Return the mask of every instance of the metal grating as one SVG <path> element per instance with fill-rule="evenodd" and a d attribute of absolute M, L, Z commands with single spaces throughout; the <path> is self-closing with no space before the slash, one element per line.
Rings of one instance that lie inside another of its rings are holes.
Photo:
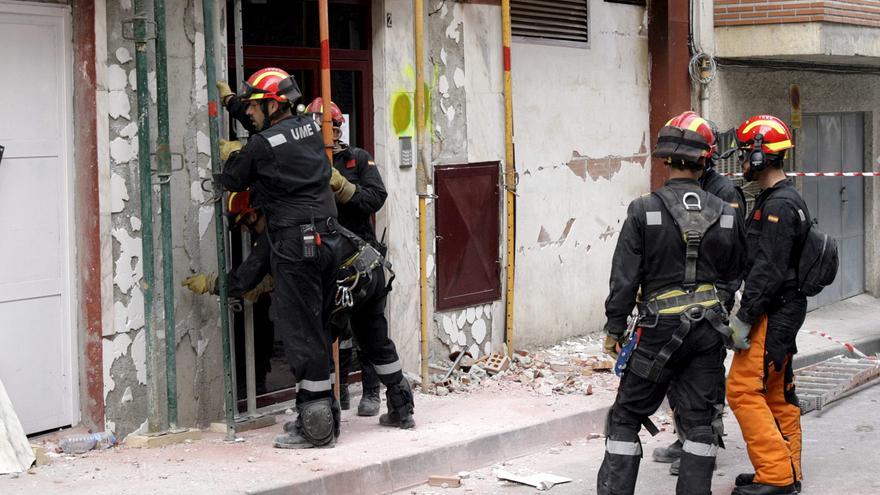
<path fill-rule="evenodd" d="M 510 4 L 511 16 L 511 27 L 513 36 L 541 39 L 576 42 L 584 43 L 588 42 L 588 0 L 511 0 Z"/>
<path fill-rule="evenodd" d="M 802 415 L 814 410 L 820 410 L 829 403 L 842 398 L 871 381 L 880 377 L 880 362 L 875 358 L 852 359 L 840 355 L 795 372 L 796 391 Z"/>

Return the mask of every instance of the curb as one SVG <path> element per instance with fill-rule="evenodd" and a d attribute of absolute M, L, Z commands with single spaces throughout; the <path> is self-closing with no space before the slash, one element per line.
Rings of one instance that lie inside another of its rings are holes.
<path fill-rule="evenodd" d="M 813 353 L 795 354 L 793 361 L 793 367 L 795 370 L 806 367 L 842 354 L 852 358 L 857 357 L 853 354 L 840 347 L 834 347 L 829 349 L 818 351 Z M 880 352 L 880 335 L 853 340 L 852 344 L 864 353 L 870 355 Z"/>
<path fill-rule="evenodd" d="M 424 483 L 430 475 L 454 473 L 473 470 L 474 466 L 486 466 L 496 461 L 533 453 L 571 439 L 579 432 L 597 431 L 604 423 L 610 405 L 579 412 L 550 421 L 499 432 L 457 442 L 428 451 L 387 459 L 380 462 L 329 475 L 324 477 L 267 489 L 261 489 L 246 492 L 253 495 L 334 494 L 338 493 L 361 494 L 389 493 Z"/>

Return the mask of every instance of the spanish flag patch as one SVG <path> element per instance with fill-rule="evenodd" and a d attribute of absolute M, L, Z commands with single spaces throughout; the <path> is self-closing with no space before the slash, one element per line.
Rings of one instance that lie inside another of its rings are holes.
<path fill-rule="evenodd" d="M 774 223 L 778 223 L 779 221 L 779 217 L 771 214 L 767 216 L 767 220 L 770 222 Z"/>

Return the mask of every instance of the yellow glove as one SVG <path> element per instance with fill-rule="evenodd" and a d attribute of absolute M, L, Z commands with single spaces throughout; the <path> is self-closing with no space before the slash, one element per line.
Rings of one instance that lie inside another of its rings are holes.
<path fill-rule="evenodd" d="M 273 291 L 274 287 L 274 282 L 271 275 L 266 275 L 258 285 L 249 291 L 243 294 L 244 299 L 253 303 L 257 301 L 261 295 Z"/>
<path fill-rule="evenodd" d="M 219 144 L 220 152 L 220 156 L 222 161 L 227 161 L 230 155 L 234 152 L 241 150 L 242 146 L 240 142 L 236 140 L 232 141 L 229 141 L 221 139 Z"/>
<path fill-rule="evenodd" d="M 334 192 L 336 199 L 340 204 L 344 204 L 351 200 L 356 191 L 356 186 L 350 182 L 333 166 L 330 184 L 331 190 Z"/>
<path fill-rule="evenodd" d="M 183 280 L 182 285 L 197 294 L 215 293 L 217 274 L 196 274 Z"/>
<path fill-rule="evenodd" d="M 223 81 L 217 81 L 216 84 L 222 104 L 225 106 L 228 98 L 234 95 L 234 93 L 231 89 L 227 82 Z"/>
<path fill-rule="evenodd" d="M 623 337 L 621 336 L 611 334 L 607 334 L 605 338 L 604 345 L 604 352 L 613 358 L 617 360 L 621 347 L 621 341 Z"/>

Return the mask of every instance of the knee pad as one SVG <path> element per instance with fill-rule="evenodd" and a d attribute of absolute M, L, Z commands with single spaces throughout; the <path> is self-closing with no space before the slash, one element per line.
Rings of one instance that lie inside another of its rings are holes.
<path fill-rule="evenodd" d="M 300 406 L 299 416 L 301 427 L 301 433 L 303 437 L 316 446 L 321 446 L 330 443 L 334 436 L 336 428 L 336 414 L 334 414 L 332 399 L 328 398 L 308 402 Z"/>

